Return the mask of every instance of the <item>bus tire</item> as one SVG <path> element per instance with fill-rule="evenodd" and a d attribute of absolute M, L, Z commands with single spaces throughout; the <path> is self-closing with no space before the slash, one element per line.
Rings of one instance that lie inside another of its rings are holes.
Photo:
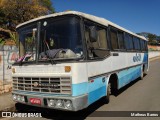
<path fill-rule="evenodd" d="M 109 103 L 110 99 L 111 89 L 111 83 L 109 81 L 107 88 L 106 93 L 107 91 L 107 94 L 105 98 L 105 102 L 108 103 Z"/>

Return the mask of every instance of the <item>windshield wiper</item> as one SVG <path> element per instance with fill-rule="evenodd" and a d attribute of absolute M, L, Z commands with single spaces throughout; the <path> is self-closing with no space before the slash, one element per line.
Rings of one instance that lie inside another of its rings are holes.
<path fill-rule="evenodd" d="M 50 60 L 59 61 L 65 61 L 74 60 L 78 61 L 82 59 L 84 59 L 84 57 L 79 57 L 81 58 L 55 58 Z M 44 60 L 39 61 L 42 62 L 44 62 Z M 45 61 L 46 61 L 46 60 L 45 59 Z"/>

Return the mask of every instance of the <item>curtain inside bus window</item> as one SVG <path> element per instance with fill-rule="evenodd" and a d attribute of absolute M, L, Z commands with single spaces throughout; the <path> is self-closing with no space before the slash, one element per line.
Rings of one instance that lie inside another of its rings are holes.
<path fill-rule="evenodd" d="M 112 49 L 114 50 L 119 49 L 118 44 L 117 31 L 116 31 L 112 29 L 110 31 L 111 41 Z"/>

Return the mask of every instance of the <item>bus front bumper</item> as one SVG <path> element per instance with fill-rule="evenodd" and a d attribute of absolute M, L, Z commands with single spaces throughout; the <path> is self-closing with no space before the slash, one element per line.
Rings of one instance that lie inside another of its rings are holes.
<path fill-rule="evenodd" d="M 76 111 L 81 110 L 87 107 L 88 107 L 88 95 L 86 94 L 79 96 L 62 96 L 64 97 L 60 96 L 55 96 L 51 95 L 53 96 L 34 95 L 36 94 L 32 95 L 24 94 L 17 92 L 12 92 L 12 99 L 16 102 L 29 105 L 34 106 L 46 108 L 56 109 L 70 111 Z"/>

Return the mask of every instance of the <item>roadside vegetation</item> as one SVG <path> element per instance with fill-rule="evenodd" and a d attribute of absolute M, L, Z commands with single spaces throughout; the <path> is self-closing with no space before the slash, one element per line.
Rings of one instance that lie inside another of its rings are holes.
<path fill-rule="evenodd" d="M 41 16 L 54 13 L 55 11 L 53 7 L 52 8 L 52 4 L 51 0 L 0 0 L 0 45 L 4 45 L 5 43 L 9 41 L 9 43 L 13 44 L 17 44 L 17 40 L 16 29 L 15 29 L 18 24 L 22 23 L 31 19 L 36 18 L 40 16 Z"/>

